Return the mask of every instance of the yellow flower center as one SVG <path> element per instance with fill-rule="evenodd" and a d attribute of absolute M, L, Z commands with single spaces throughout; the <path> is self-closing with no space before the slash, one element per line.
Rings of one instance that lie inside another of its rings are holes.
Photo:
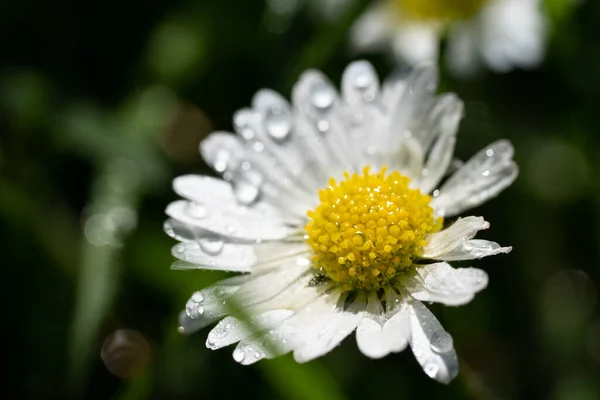
<path fill-rule="evenodd" d="M 408 187 L 410 179 L 395 171 L 387 174 L 385 167 L 378 173 L 371 173 L 369 167 L 364 167 L 362 175 L 345 173 L 345 179 L 338 183 L 331 177 L 328 187 L 319 191 L 320 205 L 307 213 L 309 221 L 305 227 L 307 242 L 314 251 L 313 266 L 348 291 L 355 289 L 378 289 L 396 277 L 398 273 L 412 266 L 413 260 L 422 253 L 426 235 L 441 230 L 444 218 L 436 217 L 430 204 L 431 197 Z"/>
<path fill-rule="evenodd" d="M 467 19 L 475 15 L 488 0 L 393 0 L 394 3 L 405 16 L 411 19 L 420 20 L 432 20 L 448 22 L 449 21 Z"/>

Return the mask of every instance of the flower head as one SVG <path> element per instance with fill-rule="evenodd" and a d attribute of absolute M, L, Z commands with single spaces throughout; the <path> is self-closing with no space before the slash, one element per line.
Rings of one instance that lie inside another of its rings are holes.
<path fill-rule="evenodd" d="M 368 9 L 353 27 L 352 42 L 358 49 L 374 49 L 378 47 L 388 47 L 399 60 L 405 63 L 414 64 L 437 59 L 441 40 L 447 36 L 448 42 L 446 53 L 449 65 L 454 72 L 465 75 L 477 70 L 480 65 L 485 64 L 494 71 L 505 72 L 517 67 L 526 68 L 535 67 L 543 58 L 546 35 L 546 19 L 539 0 L 380 0 Z"/>
<path fill-rule="evenodd" d="M 358 346 L 364 354 L 375 359 L 410 346 L 427 375 L 441 382 L 449 382 L 459 371 L 451 337 L 421 301 L 438 302 L 453 306 L 465 304 L 487 285 L 487 274 L 476 268 L 453 268 L 447 261 L 475 259 L 511 251 L 491 241 L 473 239 L 477 232 L 490 226 L 482 217 L 448 219 L 493 197 L 513 182 L 518 173 L 511 144 L 504 140 L 493 143 L 454 171 L 451 166 L 456 135 L 463 108 L 455 94 L 435 95 L 436 71 L 431 67 L 418 67 L 405 80 L 391 80 L 382 86 L 370 63 L 355 61 L 343 73 L 341 96 L 319 71 L 306 71 L 293 90 L 293 106 L 273 91 L 261 90 L 253 99 L 252 107 L 238 111 L 233 118 L 237 135 L 216 131 L 200 145 L 203 157 L 224 179 L 190 175 L 176 178 L 173 189 L 184 198 L 168 205 L 166 231 L 180 242 L 172 251 L 179 260 L 173 268 L 225 270 L 244 273 L 194 293 L 181 314 L 181 331 L 189 333 L 218 321 L 207 337 L 207 348 L 216 349 L 236 343 L 233 358 L 244 365 L 290 352 L 298 362 L 308 361 L 327 353 L 355 330 Z M 229 306 L 234 303 L 251 321 L 247 325 Z"/>

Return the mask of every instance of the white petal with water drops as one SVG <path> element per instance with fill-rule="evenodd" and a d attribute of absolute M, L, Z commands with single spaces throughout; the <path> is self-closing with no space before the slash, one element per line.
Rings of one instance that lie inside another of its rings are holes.
<path fill-rule="evenodd" d="M 441 231 L 431 234 L 426 237 L 427 243 L 423 248 L 423 252 L 422 257 L 426 259 L 434 259 L 444 255 L 462 244 L 476 235 L 478 231 L 488 229 L 490 224 L 481 217 L 472 217 L 460 218 L 451 226 Z"/>
<path fill-rule="evenodd" d="M 392 352 L 400 352 L 405 348 L 408 342 L 408 336 L 410 335 L 408 314 L 406 306 L 399 296 L 390 288 L 385 289 L 385 298 L 387 310 L 384 312 L 382 304 L 375 291 L 370 292 L 366 310 L 364 316 L 357 329 L 356 336 L 358 346 L 362 353 L 371 358 L 380 358 L 385 356 Z"/>
<path fill-rule="evenodd" d="M 265 330 L 269 330 L 279 325 L 286 319 L 294 314 L 293 310 L 277 309 L 264 312 L 256 316 L 249 316 L 245 319 L 229 316 L 223 319 L 209 332 L 206 344 L 208 348 L 215 350 L 235 343 L 252 335 L 258 335 Z"/>
<path fill-rule="evenodd" d="M 411 331 L 410 344 L 413 354 L 427 375 L 431 378 L 439 382 L 447 384 L 458 374 L 458 360 L 453 345 L 451 337 L 443 328 L 436 318 L 423 304 L 418 301 L 412 300 L 408 305 L 410 313 L 410 327 Z"/>
<path fill-rule="evenodd" d="M 311 319 L 305 323 L 302 334 L 302 345 L 294 348 L 294 359 L 298 362 L 306 362 L 319 357 L 329 352 L 340 343 L 343 339 L 354 331 L 361 320 L 366 306 L 366 296 L 362 293 L 357 295 L 356 299 L 346 308 L 343 307 L 346 300 L 343 295 L 337 305 L 333 304 L 333 300 L 338 296 L 327 296 L 326 304 L 320 315 L 313 315 Z M 312 311 L 313 313 L 318 312 L 315 306 Z"/>
<path fill-rule="evenodd" d="M 172 218 L 190 225 L 221 236 L 245 240 L 272 240 L 283 239 L 290 235 L 293 231 L 274 216 L 266 219 L 264 214 L 243 206 L 231 207 L 221 207 L 215 204 L 198 205 L 180 200 L 167 205 L 166 213 Z M 201 207 L 203 211 L 201 215 L 197 210 Z"/>
<path fill-rule="evenodd" d="M 204 238 L 197 241 L 199 242 L 190 242 L 180 243 L 174 246 L 172 252 L 174 256 L 183 261 L 182 263 L 176 263 L 171 267 L 174 269 L 201 269 L 246 272 L 250 272 L 252 266 L 256 261 L 252 246 L 241 244 L 224 243 L 222 239 L 218 238 Z"/>
<path fill-rule="evenodd" d="M 472 239 L 473 240 L 468 240 L 462 243 L 458 246 L 444 254 L 436 257 L 437 260 L 454 261 L 476 259 L 504 253 L 509 253 L 512 249 L 512 247 L 501 247 L 498 243 L 486 240 Z"/>
<path fill-rule="evenodd" d="M 227 314 L 226 299 L 238 290 L 241 284 L 245 282 L 250 278 L 246 274 L 218 282 L 213 286 L 208 287 L 200 291 L 195 292 L 187 302 L 185 310 L 180 313 L 179 318 L 180 325 L 179 329 L 181 333 L 189 334 L 201 329 L 217 320 Z"/>
<path fill-rule="evenodd" d="M 514 152 L 512 145 L 507 140 L 500 140 L 483 149 L 468 161 L 451 177 L 444 184 L 439 190 L 439 195 L 432 200 L 431 205 L 435 208 L 438 215 L 447 216 L 455 215 L 465 210 L 476 206 L 497 195 L 514 181 L 518 174 L 518 167 L 512 159 Z"/>
<path fill-rule="evenodd" d="M 444 262 L 440 263 L 430 264 L 417 268 L 416 275 L 403 279 L 402 284 L 411 294 L 414 298 L 422 301 L 439 302 L 449 306 L 457 306 L 465 304 L 472 300 L 475 294 L 485 288 L 488 282 L 488 277 L 484 270 L 473 268 L 460 268 L 456 269 Z"/>

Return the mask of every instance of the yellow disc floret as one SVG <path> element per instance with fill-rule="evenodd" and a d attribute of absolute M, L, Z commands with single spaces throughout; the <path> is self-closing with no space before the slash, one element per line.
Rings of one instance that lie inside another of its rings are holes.
<path fill-rule="evenodd" d="M 404 18 L 419 20 L 431 20 L 449 22 L 449 21 L 467 19 L 474 16 L 488 0 L 393 0 L 399 11 Z"/>
<path fill-rule="evenodd" d="M 332 177 L 328 186 L 319 192 L 320 205 L 307 213 L 309 221 L 305 227 L 308 244 L 314 249 L 313 266 L 332 280 L 342 285 L 345 290 L 362 289 L 377 289 L 396 277 L 398 273 L 410 267 L 414 259 L 421 254 L 427 234 L 440 230 L 443 224 L 443 218 L 434 216 L 433 210 L 429 205 L 431 198 L 418 190 L 409 188 L 409 179 L 398 172 L 386 173 L 385 167 L 378 173 L 371 173 L 369 167 L 364 167 L 362 175 L 345 173 L 345 179 L 338 183 Z"/>

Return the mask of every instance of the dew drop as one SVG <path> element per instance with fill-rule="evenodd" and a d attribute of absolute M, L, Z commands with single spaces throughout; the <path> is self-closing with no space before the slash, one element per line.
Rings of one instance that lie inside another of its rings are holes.
<path fill-rule="evenodd" d="M 356 71 L 356 74 L 354 78 L 354 84 L 357 88 L 361 89 L 365 89 L 369 87 L 373 82 L 373 77 L 371 74 L 369 69 L 365 68 L 361 68 L 360 70 Z"/>
<path fill-rule="evenodd" d="M 274 139 L 278 141 L 284 141 L 290 134 L 292 126 L 292 122 L 290 112 L 280 106 L 272 106 L 267 112 L 265 123 L 267 133 Z"/>
<path fill-rule="evenodd" d="M 196 319 L 204 313 L 204 307 L 199 305 L 204 301 L 204 294 L 198 291 L 193 294 L 186 304 L 185 311 L 188 317 L 192 319 Z"/>
<path fill-rule="evenodd" d="M 255 137 L 255 133 L 254 130 L 248 127 L 246 127 L 239 130 L 240 134 L 244 139 L 249 141 L 253 139 Z"/>
<path fill-rule="evenodd" d="M 258 141 L 254 142 L 253 146 L 252 146 L 255 152 L 259 153 L 263 151 L 264 149 L 264 144 L 261 142 Z"/>
<path fill-rule="evenodd" d="M 205 297 L 204 296 L 202 292 L 198 291 L 192 294 L 191 299 L 194 303 L 201 303 L 203 302 Z"/>
<path fill-rule="evenodd" d="M 233 353 L 233 357 L 235 361 L 239 363 L 243 361 L 245 357 L 245 353 L 243 350 L 236 348 Z"/>
<path fill-rule="evenodd" d="M 227 151 L 223 149 L 219 149 L 216 153 L 214 159 L 213 166 L 216 172 L 223 173 L 227 168 L 227 166 L 231 157 L 231 154 Z"/>
<path fill-rule="evenodd" d="M 334 89 L 322 82 L 320 82 L 314 85 L 310 94 L 311 98 L 312 104 L 316 107 L 320 109 L 326 109 L 330 107 L 333 103 L 335 98 L 335 94 Z"/>
<path fill-rule="evenodd" d="M 328 122 L 325 120 L 321 120 L 317 123 L 317 127 L 320 132 L 326 132 L 329 128 L 329 122 Z"/>
<path fill-rule="evenodd" d="M 431 338 L 430 343 L 431 350 L 436 353 L 441 354 L 449 352 L 453 349 L 453 340 L 450 334 L 444 331 L 440 331 L 434 333 Z"/>
<path fill-rule="evenodd" d="M 217 255 L 223 250 L 224 244 L 222 240 L 218 238 L 203 238 L 198 240 L 201 250 L 210 255 Z"/>
<path fill-rule="evenodd" d="M 249 205 L 253 203 L 257 198 L 260 192 L 260 188 L 253 184 L 244 180 L 238 180 L 240 181 L 235 181 L 233 187 L 235 196 L 239 202 L 245 205 Z"/>
<path fill-rule="evenodd" d="M 431 378 L 435 378 L 437 375 L 439 371 L 439 367 L 436 363 L 432 362 L 428 362 L 424 365 L 423 369 L 426 374 Z"/>

